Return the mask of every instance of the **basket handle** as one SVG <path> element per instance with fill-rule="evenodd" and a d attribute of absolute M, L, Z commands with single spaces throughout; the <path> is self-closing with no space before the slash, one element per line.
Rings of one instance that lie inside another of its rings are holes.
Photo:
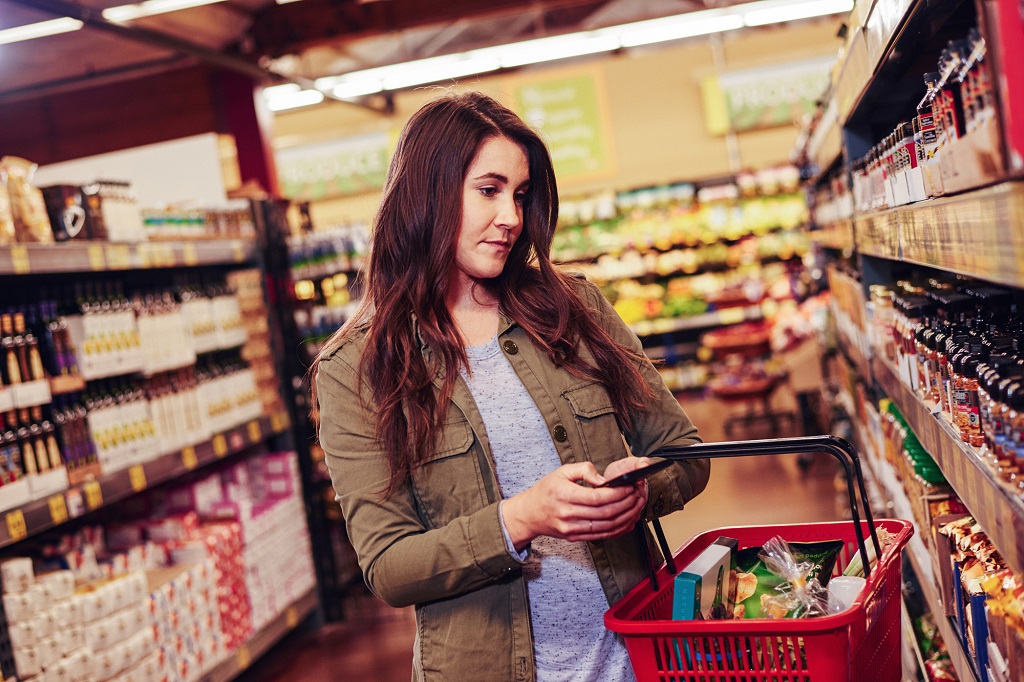
<path fill-rule="evenodd" d="M 845 472 L 852 518 L 859 550 L 864 563 L 865 577 L 870 577 L 871 568 L 867 558 L 866 546 L 857 503 L 857 491 L 853 485 L 856 479 L 865 516 L 877 558 L 882 554 L 867 496 L 861 465 L 855 448 L 844 439 L 829 435 L 711 443 L 699 443 L 688 446 L 670 446 L 648 453 L 647 457 L 658 457 L 675 461 L 751 456 L 778 455 L 800 453 L 819 454 L 826 453 L 835 457 L 843 467 Z M 656 519 L 653 525 L 670 573 L 674 575 L 677 570 L 660 524 Z M 657 589 L 656 574 L 649 554 L 644 546 L 644 552 L 653 586 Z M 642 536 L 638 535 L 638 546 Z"/>

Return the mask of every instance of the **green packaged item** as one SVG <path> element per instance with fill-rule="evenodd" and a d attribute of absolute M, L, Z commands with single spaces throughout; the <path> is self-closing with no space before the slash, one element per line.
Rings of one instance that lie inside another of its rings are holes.
<path fill-rule="evenodd" d="M 768 569 L 758 555 L 762 549 L 760 545 L 739 550 L 737 558 L 737 604 L 734 614 L 734 618 L 763 618 L 768 616 L 763 610 L 762 605 L 766 599 L 778 594 L 777 589 L 784 581 Z M 841 540 L 809 543 L 805 542 L 788 543 L 794 559 L 798 562 L 810 562 L 816 567 L 807 578 L 817 577 L 823 588 L 827 586 L 840 552 L 846 544 Z M 789 614 L 785 617 L 792 617 L 796 614 Z"/>

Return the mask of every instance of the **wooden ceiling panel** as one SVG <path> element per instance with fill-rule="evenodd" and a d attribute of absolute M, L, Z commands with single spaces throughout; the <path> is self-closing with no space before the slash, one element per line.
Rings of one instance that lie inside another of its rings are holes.
<path fill-rule="evenodd" d="M 392 0 L 366 3 L 359 0 L 306 0 L 272 7 L 258 15 L 251 31 L 253 51 L 274 57 L 337 41 L 369 37 L 431 24 L 442 25 L 461 20 L 476 20 L 489 16 L 561 8 L 588 14 L 604 4 L 609 0 L 493 0 L 483 3 L 478 0 L 447 0 L 443 2 L 432 2 L 428 0 Z"/>
<path fill-rule="evenodd" d="M 174 56 L 172 52 L 136 42 L 118 38 L 110 34 L 85 27 L 80 30 L 70 33 L 0 46 L 0 61 L 3 65 L 2 92 L 17 91 L 43 83 L 64 81 L 133 64 L 144 64 Z"/>

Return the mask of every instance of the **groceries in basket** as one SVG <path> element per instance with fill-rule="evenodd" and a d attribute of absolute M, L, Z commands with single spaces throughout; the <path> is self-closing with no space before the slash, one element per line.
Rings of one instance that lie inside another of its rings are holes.
<path fill-rule="evenodd" d="M 737 552 L 738 543 L 736 539 L 721 536 L 675 576 L 673 591 L 673 620 L 719 620 L 731 618 L 735 607 L 737 584 L 736 578 Z"/>
<path fill-rule="evenodd" d="M 840 540 L 808 543 L 804 542 L 787 543 L 778 536 L 763 547 L 757 546 L 739 550 L 737 565 L 737 605 L 735 611 L 735 618 L 766 618 L 805 617 L 820 614 L 816 606 L 809 611 L 805 608 L 799 608 L 800 604 L 777 600 L 787 591 L 791 592 L 795 581 L 798 590 L 809 598 L 818 593 L 817 589 L 826 587 L 839 554 L 845 543 Z M 815 587 L 804 588 L 811 579 Z M 827 595 L 822 588 L 821 592 L 827 605 Z M 806 606 L 811 606 L 815 601 L 809 601 Z M 788 553 L 788 559 L 784 557 L 783 552 Z M 772 557 L 766 561 L 764 556 Z"/>

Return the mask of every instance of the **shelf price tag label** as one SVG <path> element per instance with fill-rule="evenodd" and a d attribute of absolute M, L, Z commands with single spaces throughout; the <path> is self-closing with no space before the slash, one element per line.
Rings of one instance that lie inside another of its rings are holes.
<path fill-rule="evenodd" d="M 286 624 L 289 629 L 293 629 L 297 626 L 298 622 L 298 613 L 297 609 L 293 605 L 286 610 Z"/>
<path fill-rule="evenodd" d="M 151 267 L 153 262 L 152 251 L 150 245 L 146 243 L 141 243 L 136 246 L 136 251 L 138 258 L 140 268 L 147 269 Z"/>
<path fill-rule="evenodd" d="M 63 494 L 55 494 L 48 499 L 48 503 L 51 520 L 56 526 L 67 521 L 68 517 L 68 512 L 66 500 Z"/>
<path fill-rule="evenodd" d="M 720 324 L 723 325 L 736 324 L 744 321 L 744 309 L 740 307 L 733 308 L 726 308 L 720 311 L 718 315 Z"/>
<path fill-rule="evenodd" d="M 27 528 L 23 513 L 19 508 L 6 514 L 6 523 L 9 536 L 12 542 L 17 542 L 27 537 Z"/>
<path fill-rule="evenodd" d="M 194 470 L 198 465 L 198 459 L 194 446 L 189 446 L 182 450 L 182 464 L 186 470 Z"/>
<path fill-rule="evenodd" d="M 103 498 L 101 486 L 98 481 L 89 481 L 83 485 L 83 489 L 85 496 L 86 505 L 91 510 L 95 510 L 103 505 Z"/>
<path fill-rule="evenodd" d="M 217 457 L 223 457 L 227 455 L 228 451 L 228 447 L 226 439 L 223 434 L 218 434 L 213 437 L 212 442 L 214 453 Z"/>
<path fill-rule="evenodd" d="M 261 426 L 259 420 L 251 420 L 247 426 L 248 436 L 251 443 L 255 444 L 261 442 L 262 438 Z"/>
<path fill-rule="evenodd" d="M 108 245 L 106 248 L 106 256 L 107 264 L 110 269 L 130 269 L 131 265 L 131 256 L 129 248 L 125 245 Z"/>
<path fill-rule="evenodd" d="M 276 433 L 282 432 L 288 425 L 288 417 L 286 414 L 279 412 L 275 412 L 270 415 L 271 429 Z"/>
<path fill-rule="evenodd" d="M 236 661 L 240 670 L 246 670 L 251 664 L 251 654 L 247 645 L 243 645 L 236 651 Z"/>
<path fill-rule="evenodd" d="M 89 244 L 87 247 L 87 256 L 90 270 L 95 271 L 102 271 L 106 269 L 106 260 L 102 245 L 98 244 Z"/>
<path fill-rule="evenodd" d="M 246 256 L 245 247 L 243 242 L 239 240 L 231 240 L 231 249 L 233 260 L 237 263 L 243 262 Z"/>
<path fill-rule="evenodd" d="M 12 267 L 15 274 L 28 274 L 31 270 L 31 266 L 27 247 L 23 246 L 11 246 L 11 255 Z"/>
<path fill-rule="evenodd" d="M 183 245 L 183 261 L 186 266 L 196 266 L 199 262 L 199 257 L 196 245 L 190 242 L 188 242 Z"/>
<path fill-rule="evenodd" d="M 147 487 L 146 473 L 142 464 L 133 465 L 129 470 L 129 477 L 131 486 L 134 492 L 139 492 L 143 490 Z"/>

